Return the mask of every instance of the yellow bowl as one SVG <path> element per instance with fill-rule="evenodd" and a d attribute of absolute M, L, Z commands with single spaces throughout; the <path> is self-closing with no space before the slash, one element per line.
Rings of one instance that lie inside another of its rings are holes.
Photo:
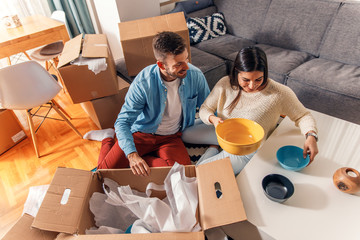
<path fill-rule="evenodd" d="M 261 142 L 264 137 L 264 130 L 261 125 L 251 120 L 239 118 L 225 119 L 223 123 L 218 124 L 215 131 L 217 136 L 218 142 L 222 149 L 232 154 L 239 155 L 246 155 L 256 151 L 260 146 Z"/>

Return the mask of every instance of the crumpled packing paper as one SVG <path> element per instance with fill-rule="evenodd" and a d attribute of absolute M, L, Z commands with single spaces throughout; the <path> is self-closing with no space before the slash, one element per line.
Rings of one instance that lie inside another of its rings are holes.
<path fill-rule="evenodd" d="M 95 75 L 96 74 L 97 74 L 101 72 L 101 71 L 105 71 L 107 68 L 106 58 L 85 58 L 81 56 L 78 56 L 80 57 L 71 62 L 71 64 L 80 66 L 87 65 L 89 70 L 93 71 Z"/>
<path fill-rule="evenodd" d="M 164 185 L 158 185 L 153 183 L 149 183 L 145 193 L 139 192 L 130 188 L 130 186 L 120 186 L 111 179 L 104 179 L 103 186 L 105 194 L 99 193 L 94 193 L 90 200 L 90 210 L 94 213 L 96 226 L 101 227 L 101 232 L 103 232 L 105 227 L 118 228 L 123 232 L 132 224 L 131 233 L 164 232 L 186 232 L 199 231 L 202 229 L 196 219 L 196 211 L 198 204 L 197 185 L 197 181 L 195 177 L 190 178 L 185 176 L 185 169 L 183 165 L 175 163 L 164 181 Z M 155 197 L 150 197 L 152 189 L 158 191 L 165 190 L 167 195 L 165 199 L 161 200 Z M 97 230 L 92 230 L 93 234 Z"/>

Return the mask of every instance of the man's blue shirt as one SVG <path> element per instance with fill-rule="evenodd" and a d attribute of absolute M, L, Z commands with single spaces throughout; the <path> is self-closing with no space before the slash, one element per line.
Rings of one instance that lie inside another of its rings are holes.
<path fill-rule="evenodd" d="M 136 151 L 132 133 L 136 132 L 151 133 L 155 133 L 162 119 L 165 108 L 167 96 L 167 90 L 161 79 L 159 67 L 155 64 L 145 68 L 139 73 L 131 84 L 125 98 L 125 102 L 119 114 L 115 123 L 115 130 L 119 145 L 124 152 L 126 156 L 131 153 Z M 189 63 L 186 77 L 182 79 L 179 88 L 179 92 L 182 108 L 182 120 L 181 131 L 194 124 L 196 109 L 200 107 L 210 92 L 206 79 L 202 72 L 196 67 Z"/>

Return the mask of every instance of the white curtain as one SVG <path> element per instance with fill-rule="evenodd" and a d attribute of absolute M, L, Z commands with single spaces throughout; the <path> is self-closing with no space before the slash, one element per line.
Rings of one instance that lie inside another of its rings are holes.
<path fill-rule="evenodd" d="M 0 0 L 0 17 L 17 14 L 20 18 L 32 15 L 42 15 L 50 17 L 51 15 L 47 0 Z"/>

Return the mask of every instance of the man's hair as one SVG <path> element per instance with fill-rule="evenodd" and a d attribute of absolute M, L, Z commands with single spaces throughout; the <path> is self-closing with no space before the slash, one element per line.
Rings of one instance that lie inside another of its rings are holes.
<path fill-rule="evenodd" d="M 157 34 L 153 39 L 153 50 L 156 60 L 160 61 L 164 61 L 167 56 L 167 54 L 178 55 L 184 52 L 186 47 L 185 41 L 181 36 L 176 33 L 172 32 L 165 31 Z"/>

